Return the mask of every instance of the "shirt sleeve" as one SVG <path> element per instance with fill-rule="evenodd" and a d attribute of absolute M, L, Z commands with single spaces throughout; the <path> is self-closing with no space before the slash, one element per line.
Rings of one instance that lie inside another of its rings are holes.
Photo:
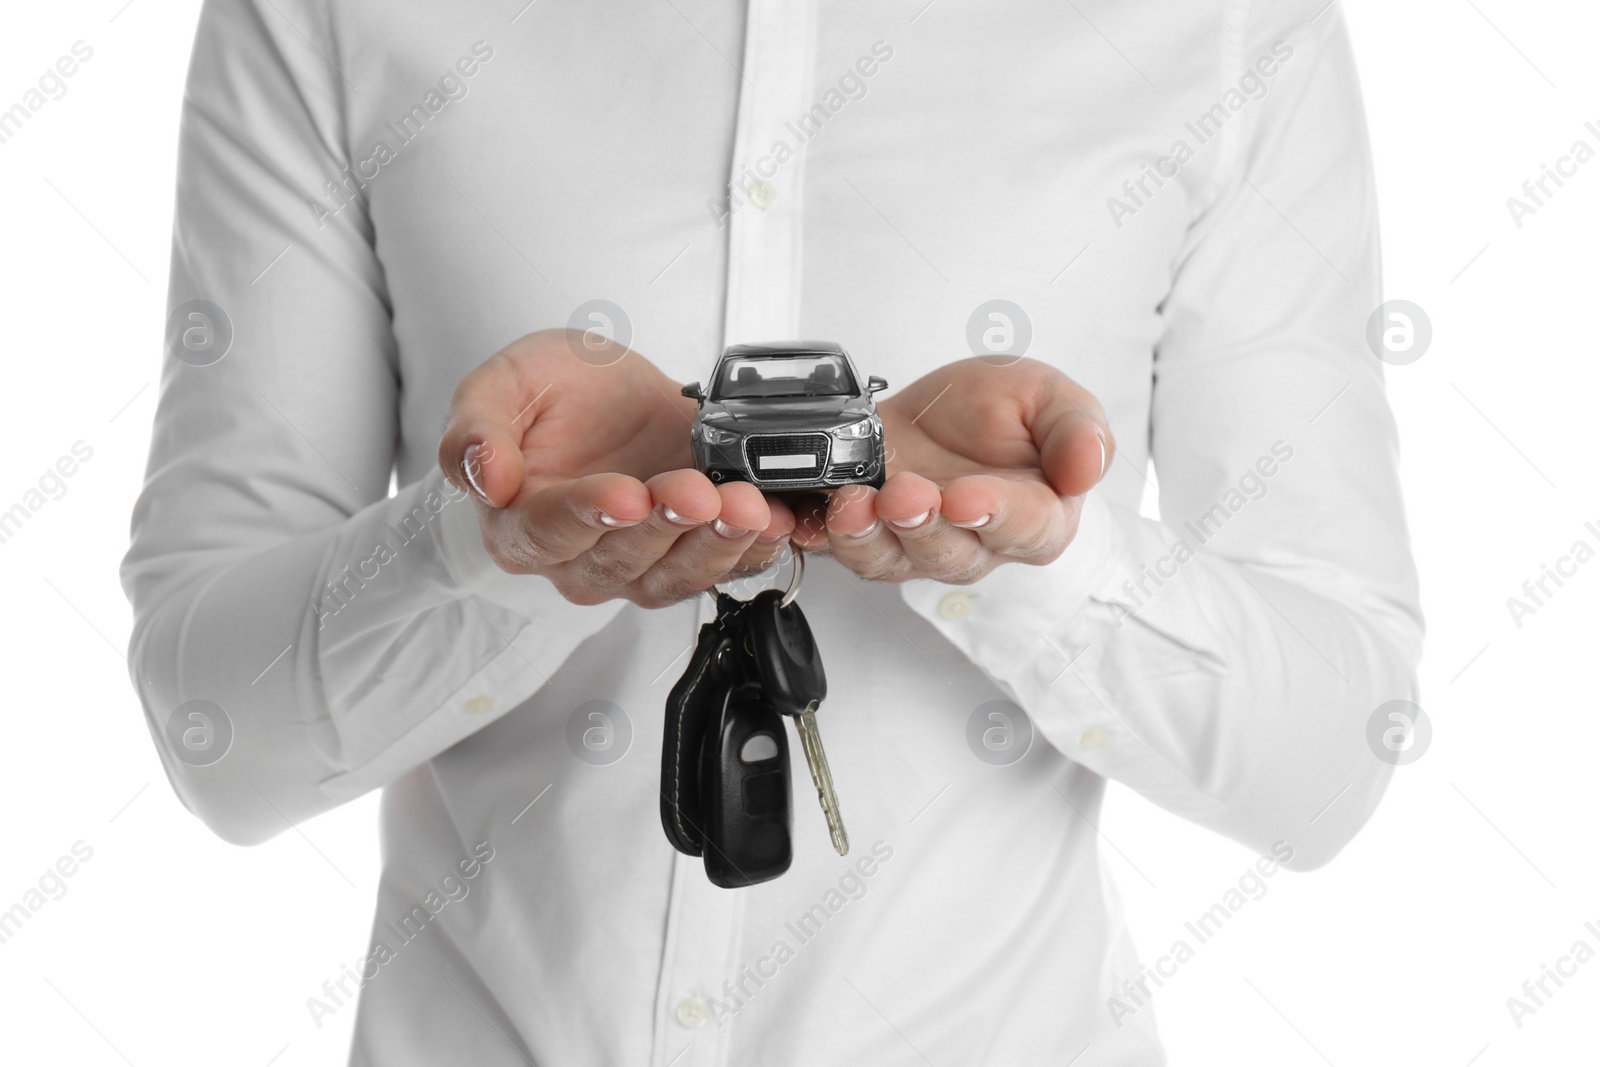
<path fill-rule="evenodd" d="M 513 708 L 539 687 L 577 645 L 611 621 L 619 605 L 585 608 L 567 604 L 543 578 L 508 576 L 493 566 L 479 537 L 474 503 L 434 472 L 388 496 L 398 431 L 399 378 L 387 294 L 360 199 L 322 226 L 309 206 L 347 163 L 341 103 L 349 87 L 326 5 L 256 0 L 208 0 L 203 9 L 184 103 L 169 303 L 180 328 L 170 332 L 148 466 L 121 578 L 134 610 L 130 669 L 169 778 L 182 800 L 223 838 L 251 844 L 397 777 Z M 204 711 L 213 751 L 192 752 L 179 740 L 194 708 Z"/>
<path fill-rule="evenodd" d="M 1367 719 L 1389 699 L 1415 700 L 1422 623 L 1398 480 L 1396 432 L 1378 362 L 1363 342 L 1366 319 L 1381 300 L 1376 208 L 1357 78 L 1339 6 L 1268 5 L 1282 22 L 1248 32 L 1243 63 L 1285 44 L 1292 50 L 1264 98 L 1244 105 L 1238 134 L 1217 168 L 1213 194 L 1194 220 L 1161 310 L 1162 331 L 1154 366 L 1151 454 L 1159 478 L 1160 522 L 1090 492 L 1074 544 L 1045 569 L 1007 564 L 968 589 L 970 610 L 949 610 L 952 589 L 924 581 L 906 586 L 906 600 L 1013 696 L 1043 737 L 1073 759 L 1180 815 L 1263 851 L 1279 840 L 1294 848 L 1293 866 L 1314 867 L 1332 857 L 1370 816 L 1393 769 L 1367 746 Z"/>

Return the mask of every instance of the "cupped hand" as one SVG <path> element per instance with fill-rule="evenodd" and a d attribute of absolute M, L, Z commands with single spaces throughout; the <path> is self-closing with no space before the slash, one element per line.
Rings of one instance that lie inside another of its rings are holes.
<path fill-rule="evenodd" d="M 727 579 L 765 569 L 781 553 L 795 522 L 790 508 L 745 483 L 716 486 L 692 468 L 688 435 L 696 404 L 680 395 L 680 387 L 640 354 L 576 331 L 550 330 L 528 335 L 505 348 L 462 379 L 454 393 L 439 450 L 440 467 L 453 483 L 476 496 L 483 543 L 496 564 L 506 572 L 546 576 L 569 602 L 589 605 L 620 597 L 650 608 L 676 603 Z"/>
<path fill-rule="evenodd" d="M 855 485 L 802 507 L 793 539 L 801 548 L 830 554 L 863 578 L 891 581 L 930 578 L 952 584 L 970 584 L 1006 561 L 1040 565 L 1056 560 L 1075 536 L 1082 497 L 1108 471 L 1115 445 L 1101 406 L 1092 394 L 1050 365 L 1024 358 L 1004 366 L 976 357 L 938 368 L 878 405 L 884 422 L 889 474 L 881 490 Z"/>

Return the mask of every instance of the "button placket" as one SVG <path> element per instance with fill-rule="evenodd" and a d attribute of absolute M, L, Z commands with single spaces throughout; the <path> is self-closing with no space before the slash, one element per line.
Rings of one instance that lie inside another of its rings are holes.
<path fill-rule="evenodd" d="M 654 1067 L 719 1067 L 726 1061 L 726 1037 L 718 1027 L 705 1025 L 713 1020 L 711 1000 L 719 995 L 726 960 L 737 941 L 737 926 L 743 911 L 742 901 L 734 894 L 711 885 L 704 872 L 702 859 L 674 852 L 663 961 L 656 995 L 657 1025 Z M 700 626 L 716 618 L 716 607 L 711 597 L 697 597 L 693 630 L 685 635 L 686 642 L 692 642 Z"/>
<path fill-rule="evenodd" d="M 815 41 L 816 0 L 754 0 L 748 6 L 744 59 L 729 186 L 728 259 L 724 329 L 724 343 L 795 338 L 798 332 L 802 157 L 797 154 L 780 165 L 771 161 L 774 144 L 785 137 L 785 119 L 803 113 L 808 106 Z M 726 1061 L 729 1033 L 714 1021 L 714 1001 L 723 999 L 729 964 L 737 955 L 744 904 L 739 892 L 720 889 L 707 882 L 700 859 L 676 855 L 669 913 L 669 935 L 658 998 L 660 1019 L 657 1062 L 675 1067 L 713 1067 Z M 701 623 L 715 614 L 707 597 L 697 613 Z"/>
<path fill-rule="evenodd" d="M 719 1067 L 726 1061 L 726 1036 L 719 1027 L 705 1025 L 713 1020 L 711 999 L 719 996 L 726 961 L 736 941 L 737 927 L 744 910 L 742 900 L 734 893 L 714 887 L 706 878 L 701 859 L 674 853 L 667 942 L 657 998 L 658 1021 L 655 1063 L 659 1067 Z"/>
<path fill-rule="evenodd" d="M 724 329 L 724 343 L 794 339 L 798 333 L 804 146 L 795 144 L 785 122 L 804 113 L 810 104 L 815 43 L 816 0 L 754 0 L 749 4 L 744 64 L 730 184 L 728 277 Z"/>

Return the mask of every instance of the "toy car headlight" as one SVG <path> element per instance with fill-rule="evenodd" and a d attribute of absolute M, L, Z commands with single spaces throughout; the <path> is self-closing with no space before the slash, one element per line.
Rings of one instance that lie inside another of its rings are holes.
<path fill-rule="evenodd" d="M 724 445 L 733 443 L 739 439 L 739 434 L 733 431 L 721 428 L 705 423 L 702 427 L 703 440 L 709 444 Z"/>
<path fill-rule="evenodd" d="M 870 437 L 873 431 L 873 421 L 870 417 L 832 430 L 833 436 L 839 439 L 860 439 Z"/>

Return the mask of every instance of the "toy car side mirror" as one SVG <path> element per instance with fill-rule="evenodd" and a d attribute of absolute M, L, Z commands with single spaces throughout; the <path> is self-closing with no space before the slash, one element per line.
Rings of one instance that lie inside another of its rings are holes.
<path fill-rule="evenodd" d="M 867 390 L 869 394 L 874 394 L 882 391 L 888 389 L 888 383 L 884 378 L 877 376 L 869 376 Z"/>
<path fill-rule="evenodd" d="M 705 398 L 703 391 L 699 382 L 692 382 L 681 387 L 681 395 L 685 397 L 699 401 L 703 401 Z"/>

